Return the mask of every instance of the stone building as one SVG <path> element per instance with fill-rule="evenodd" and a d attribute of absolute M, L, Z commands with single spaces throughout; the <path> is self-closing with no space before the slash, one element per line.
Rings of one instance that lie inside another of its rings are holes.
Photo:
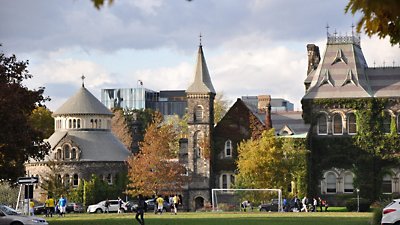
<path fill-rule="evenodd" d="M 56 176 L 66 185 L 77 187 L 83 179 L 89 180 L 93 174 L 112 184 L 121 172 L 126 172 L 127 168 L 125 162 L 130 153 L 124 146 L 111 132 L 111 119 L 113 114 L 94 96 L 82 84 L 81 88 L 59 108 L 53 114 L 55 121 L 55 131 L 47 141 L 50 143 L 51 147 L 49 154 L 44 160 L 39 162 L 33 161 L 26 163 L 26 173 L 30 176 L 43 176 L 51 171 L 47 165 L 50 161 L 55 163 L 62 171 Z M 43 198 L 44 192 L 37 186 L 34 192 L 34 198 L 37 199 Z"/>
<path fill-rule="evenodd" d="M 304 82 L 306 92 L 302 99 L 302 103 L 305 121 L 311 125 L 308 142 L 311 149 L 310 166 L 310 185 L 312 194 L 323 195 L 328 198 L 337 194 L 352 194 L 356 192 L 355 185 L 355 178 L 359 177 L 361 193 L 365 195 L 369 192 L 380 191 L 386 193 L 400 192 L 399 182 L 400 172 L 398 166 L 391 164 L 378 165 L 374 168 L 361 169 L 360 155 L 370 156 L 367 151 L 354 144 L 354 136 L 366 134 L 359 130 L 363 117 L 359 112 L 376 112 L 376 119 L 369 121 L 366 125 L 372 125 L 382 130 L 372 130 L 384 138 L 390 138 L 390 134 L 400 133 L 400 68 L 392 66 L 380 67 L 368 67 L 361 48 L 359 35 L 343 36 L 332 35 L 328 33 L 326 49 L 320 61 L 318 46 L 307 45 L 309 58 L 308 75 Z M 400 149 L 397 145 L 390 149 L 383 149 L 382 152 L 390 150 L 395 153 Z M 364 171 L 365 175 L 357 174 L 353 171 Z M 392 141 L 397 141 L 394 135 Z M 366 180 L 364 186 L 362 179 Z M 368 187 L 376 185 L 377 187 Z"/>

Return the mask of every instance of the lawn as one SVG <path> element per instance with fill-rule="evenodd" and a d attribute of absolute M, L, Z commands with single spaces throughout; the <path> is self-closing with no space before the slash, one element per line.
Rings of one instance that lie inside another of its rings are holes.
<path fill-rule="evenodd" d="M 178 215 L 171 215 L 169 212 L 162 215 L 156 215 L 152 213 L 145 214 L 145 221 L 146 225 L 234 225 L 243 225 L 247 224 L 256 225 L 344 225 L 368 225 L 372 214 L 368 213 L 331 212 L 303 213 L 262 213 L 258 212 L 238 213 L 216 213 L 206 212 L 204 213 L 178 213 Z M 134 218 L 134 214 L 129 213 L 123 214 L 69 214 L 65 217 L 59 218 L 58 216 L 48 219 L 50 225 L 121 225 L 138 224 Z"/>

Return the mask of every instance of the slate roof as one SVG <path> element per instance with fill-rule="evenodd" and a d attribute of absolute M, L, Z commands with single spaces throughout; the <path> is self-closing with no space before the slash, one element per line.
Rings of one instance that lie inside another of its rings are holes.
<path fill-rule="evenodd" d="M 195 74 L 195 78 L 194 81 L 189 87 L 186 91 L 188 93 L 216 93 L 213 86 L 208 70 L 206 62 L 201 44 L 198 49 L 197 62 Z"/>
<path fill-rule="evenodd" d="M 70 98 L 60 107 L 53 113 L 53 116 L 62 115 L 86 115 L 90 114 L 95 115 L 106 115 L 113 116 L 112 112 L 108 109 L 93 95 L 83 86 L 82 86 L 76 94 Z"/>
<path fill-rule="evenodd" d="M 130 153 L 125 147 L 110 131 L 100 130 L 73 130 L 69 131 L 55 132 L 48 140 L 52 147 L 52 150 L 56 149 L 60 144 L 64 143 L 63 140 L 67 139 L 72 142 L 74 146 L 78 146 L 82 152 L 81 154 L 80 161 L 124 161 L 129 157 Z"/>
<path fill-rule="evenodd" d="M 310 87 L 302 99 L 331 98 L 360 98 L 379 97 L 400 96 L 400 67 L 373 68 L 369 68 L 366 62 L 360 45 L 360 41 L 358 37 L 350 36 L 328 36 L 328 41 L 325 52 L 316 70 L 311 71 L 305 80 L 305 83 L 311 83 Z"/>

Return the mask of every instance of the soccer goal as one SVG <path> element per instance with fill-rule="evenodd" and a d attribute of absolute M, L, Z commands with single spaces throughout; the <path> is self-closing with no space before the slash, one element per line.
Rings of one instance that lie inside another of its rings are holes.
<path fill-rule="evenodd" d="M 282 212 L 282 193 L 280 189 L 212 189 L 212 207 L 213 211 L 271 211 Z M 246 201 L 250 202 L 250 204 L 244 207 L 243 207 L 242 203 Z"/>

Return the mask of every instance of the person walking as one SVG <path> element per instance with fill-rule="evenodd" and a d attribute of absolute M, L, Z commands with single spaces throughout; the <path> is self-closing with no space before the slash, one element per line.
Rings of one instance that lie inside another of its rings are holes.
<path fill-rule="evenodd" d="M 63 195 L 62 194 L 59 200 L 58 200 L 59 216 L 64 216 L 65 218 L 66 208 L 67 200 L 65 199 Z"/>
<path fill-rule="evenodd" d="M 306 196 L 304 196 L 304 198 L 302 200 L 302 206 L 301 211 L 308 212 L 307 206 L 308 202 L 308 200 Z"/>
<path fill-rule="evenodd" d="M 316 198 L 314 196 L 313 201 L 313 206 L 312 210 L 313 212 L 317 212 L 317 208 L 318 202 Z"/>
<path fill-rule="evenodd" d="M 135 219 L 139 222 L 140 225 L 144 225 L 145 224 L 144 219 L 144 212 L 146 208 L 146 203 L 142 195 L 143 194 L 139 194 L 138 199 L 138 207 L 137 207 Z"/>
<path fill-rule="evenodd" d="M 108 197 L 105 202 L 105 212 L 103 213 L 109 213 L 109 207 L 110 205 Z"/>
<path fill-rule="evenodd" d="M 118 197 L 118 211 L 117 212 L 118 214 L 123 212 L 122 204 L 124 204 L 124 203 L 120 197 Z"/>
<path fill-rule="evenodd" d="M 163 210 L 164 200 L 160 195 L 156 200 L 157 204 L 157 212 L 161 214 L 162 214 Z"/>
<path fill-rule="evenodd" d="M 34 205 L 35 205 L 32 199 L 31 201 L 30 199 L 29 204 L 29 213 L 31 216 L 35 216 L 34 211 Z"/>
<path fill-rule="evenodd" d="M 175 195 L 173 198 L 173 204 L 174 210 L 174 214 L 177 215 L 177 212 L 179 203 L 179 199 L 178 195 Z"/>
<path fill-rule="evenodd" d="M 242 208 L 245 213 L 247 209 L 250 205 L 251 203 L 251 202 L 247 200 L 246 200 L 242 202 L 241 205 Z"/>

